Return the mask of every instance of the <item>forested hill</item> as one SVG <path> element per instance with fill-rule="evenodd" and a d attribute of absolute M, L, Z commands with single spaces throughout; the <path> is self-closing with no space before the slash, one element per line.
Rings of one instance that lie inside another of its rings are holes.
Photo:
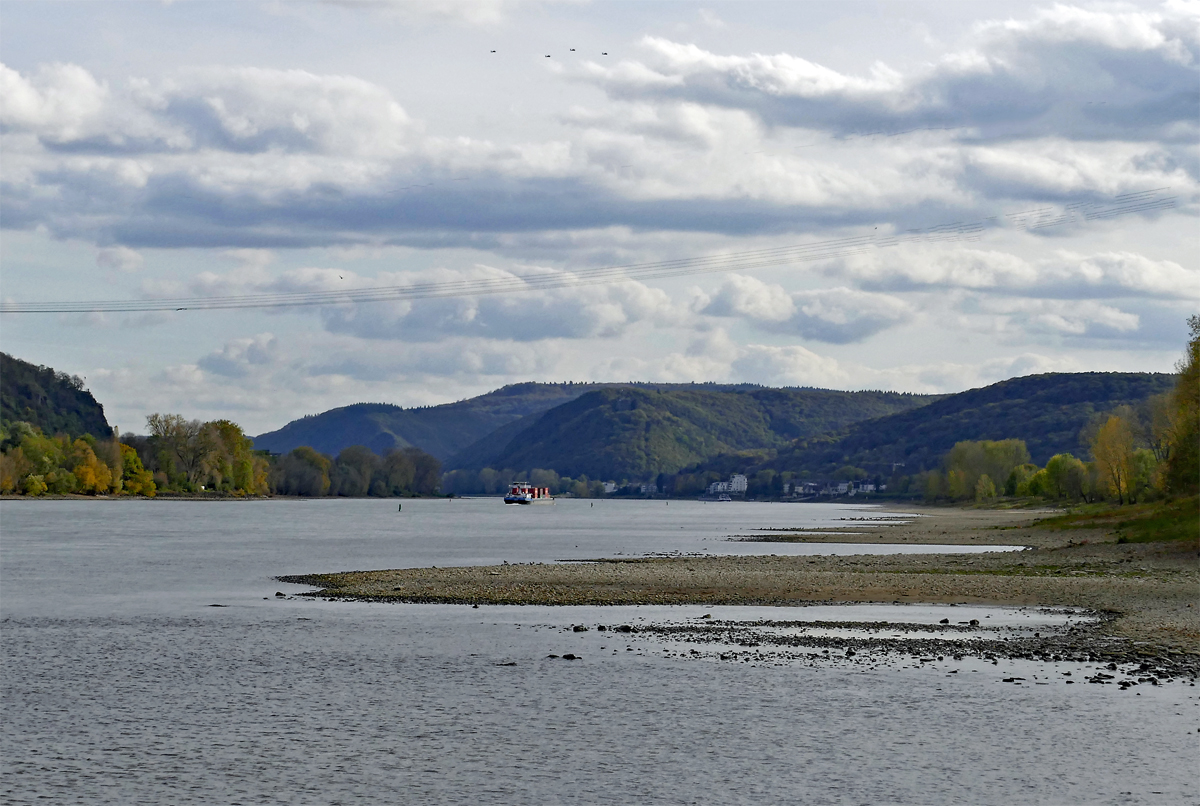
<path fill-rule="evenodd" d="M 336 456 L 343 448 L 361 444 L 381 455 L 390 449 L 414 446 L 444 461 L 492 432 L 527 415 L 544 411 L 600 387 L 596 384 L 567 384 L 522 383 L 508 386 L 472 399 L 430 407 L 406 409 L 395 405 L 365 403 L 352 405 L 296 420 L 279 429 L 254 437 L 255 448 L 282 454 L 304 444 L 326 454 Z"/>
<path fill-rule="evenodd" d="M 18 421 L 29 422 L 48 435 L 66 433 L 73 437 L 89 434 L 103 438 L 112 435 L 112 429 L 106 419 L 103 408 L 83 386 L 81 378 L 21 360 L 0 352 L 0 421 L 7 423 Z"/>
<path fill-rule="evenodd" d="M 1024 439 L 1034 463 L 1043 464 L 1056 453 L 1085 454 L 1079 434 L 1096 415 L 1123 405 L 1137 406 L 1153 396 L 1169 391 L 1177 380 L 1175 375 L 1143 373 L 1058 373 L 1021 377 L 946 397 L 925 407 L 853 425 L 842 435 L 802 440 L 764 466 L 780 471 L 807 471 L 819 477 L 845 466 L 860 467 L 872 475 L 890 476 L 893 463 L 904 463 L 904 473 L 911 474 L 936 467 L 944 454 L 958 441 Z"/>
<path fill-rule="evenodd" d="M 796 439 L 844 429 L 852 423 L 926 405 L 937 397 L 881 392 L 845 392 L 828 390 L 706 386 L 648 385 L 615 387 L 592 391 L 537 416 L 531 416 L 447 462 L 447 469 L 513 468 L 517 469 L 546 468 L 571 477 L 582 474 L 601 479 L 637 479 L 672 472 L 722 453 L 783 447 Z"/>

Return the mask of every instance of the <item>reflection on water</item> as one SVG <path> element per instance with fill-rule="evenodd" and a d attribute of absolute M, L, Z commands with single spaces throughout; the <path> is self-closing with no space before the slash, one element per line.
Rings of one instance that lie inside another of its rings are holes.
<path fill-rule="evenodd" d="M 274 574 L 317 570 L 552 559 L 577 544 L 591 555 L 656 550 L 725 549 L 719 538 L 741 529 L 797 524 L 797 506 L 736 505 L 720 516 L 671 503 L 671 518 L 629 501 L 547 515 L 479 502 L 407 502 L 401 515 L 391 502 L 140 503 L 4 502 L 0 507 L 0 592 L 4 729 L 0 734 L 4 803 L 726 803 L 1181 803 L 1198 799 L 1193 767 L 1196 688 L 1174 685 L 1122 692 L 1111 686 L 1033 685 L 1053 676 L 1055 665 L 1016 661 L 971 671 L 912 661 L 894 665 L 693 661 L 649 635 L 572 631 L 572 624 L 685 622 L 698 619 L 925 622 L 948 608 L 550 608 L 338 603 L 274 597 Z M 1023 628 L 1048 614 L 972 608 L 997 626 Z M 847 513 L 817 506 L 813 524 Z"/>

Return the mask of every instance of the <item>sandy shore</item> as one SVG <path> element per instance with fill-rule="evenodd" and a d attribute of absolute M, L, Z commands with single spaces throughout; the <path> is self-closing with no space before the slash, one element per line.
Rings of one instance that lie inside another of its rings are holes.
<path fill-rule="evenodd" d="M 942 508 L 891 509 L 892 513 L 907 511 L 917 516 L 907 523 L 885 520 L 847 522 L 846 527 L 804 533 L 770 532 L 771 539 L 788 541 L 1030 546 L 1029 551 L 971 554 L 811 557 L 768 556 L 607 559 L 576 563 L 380 570 L 281 577 L 282 581 L 315 585 L 319 597 L 388 601 L 486 604 L 595 605 L 670 604 L 804 604 L 816 602 L 909 602 L 1086 607 L 1116 615 L 1103 626 L 1105 633 L 1166 649 L 1200 654 L 1200 565 L 1195 542 L 1120 544 L 1103 531 L 1058 531 L 1032 527 L 1034 521 L 1050 513 L 1043 510 L 985 510 Z"/>

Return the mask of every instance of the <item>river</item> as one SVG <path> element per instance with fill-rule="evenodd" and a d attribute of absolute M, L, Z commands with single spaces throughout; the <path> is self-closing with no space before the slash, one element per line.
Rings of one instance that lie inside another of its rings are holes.
<path fill-rule="evenodd" d="M 0 633 L 3 639 L 3 801 L 89 804 L 628 803 L 996 804 L 1196 802 L 1197 689 L 1185 683 L 1140 687 L 1136 695 L 1111 686 L 1061 685 L 1067 664 L 965 661 L 847 667 L 810 658 L 731 664 L 707 656 L 690 660 L 676 645 L 645 635 L 571 631 L 571 624 L 650 624 L 699 618 L 755 619 L 798 608 L 565 608 L 366 604 L 275 597 L 304 590 L 272 580 L 278 573 L 557 560 L 652 553 L 861 553 L 902 547 L 731 543 L 724 538 L 754 529 L 846 525 L 841 519 L 882 513 L 867 506 L 568 501 L 552 507 L 503 507 L 494 500 L 387 501 L 5 501 L 0 504 Z M 821 607 L 821 619 L 929 622 L 941 612 L 928 608 Z M 1003 608 L 970 608 L 972 615 L 1007 624 L 1060 618 Z M 1031 681 L 1023 687 L 1002 682 L 1015 674 Z"/>

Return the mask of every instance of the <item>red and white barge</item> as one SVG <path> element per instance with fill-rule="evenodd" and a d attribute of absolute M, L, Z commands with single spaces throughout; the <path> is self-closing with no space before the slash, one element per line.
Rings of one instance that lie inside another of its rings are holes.
<path fill-rule="evenodd" d="M 550 494 L 548 487 L 537 487 L 525 482 L 511 482 L 509 491 L 504 498 L 504 504 L 518 504 L 522 505 L 554 503 L 554 499 Z"/>

